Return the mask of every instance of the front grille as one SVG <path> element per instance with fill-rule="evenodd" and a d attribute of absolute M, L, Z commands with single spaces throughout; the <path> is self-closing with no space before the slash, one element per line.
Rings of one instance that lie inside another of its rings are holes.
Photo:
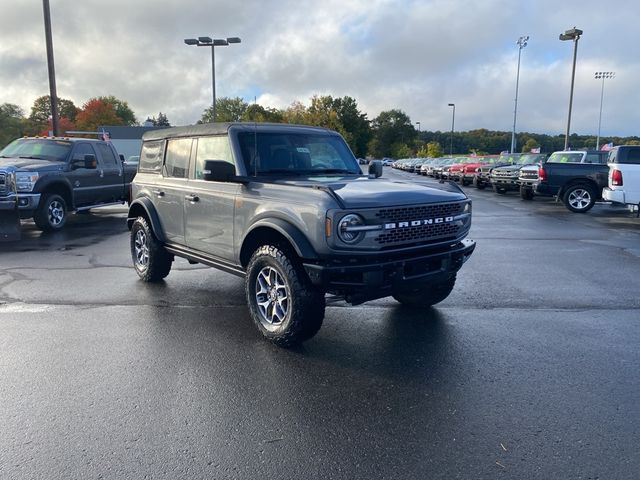
<path fill-rule="evenodd" d="M 502 178 L 513 177 L 517 176 L 517 172 L 511 171 L 495 171 L 495 169 L 492 173 L 493 176 Z"/>
<path fill-rule="evenodd" d="M 6 178 L 6 174 L 2 172 L 0 172 L 0 194 L 5 194 L 7 193 Z"/>
<path fill-rule="evenodd" d="M 404 221 L 419 220 L 437 217 L 443 217 L 461 214 L 465 204 L 457 203 L 448 203 L 446 204 L 440 204 L 426 205 L 414 207 L 405 207 L 381 209 L 376 215 L 381 220 L 385 222 L 397 222 Z"/>
<path fill-rule="evenodd" d="M 460 233 L 464 225 L 460 222 L 452 222 L 450 223 L 442 223 L 394 228 L 390 230 L 386 230 L 376 237 L 375 241 L 380 245 L 402 245 L 426 243 L 440 240 L 455 239 Z M 424 205 L 415 207 L 388 208 L 380 210 L 376 215 L 383 224 L 418 221 L 456 216 L 463 213 L 464 203 L 447 203 L 443 204 Z"/>
<path fill-rule="evenodd" d="M 455 238 L 458 232 L 460 227 L 452 222 L 451 224 L 427 225 L 397 229 L 387 233 L 379 235 L 375 240 L 380 244 L 414 243 L 423 242 L 427 240 L 433 240 L 449 238 Z"/>
<path fill-rule="evenodd" d="M 520 176 L 520 178 L 527 179 L 538 179 L 538 172 L 536 171 L 521 171 Z"/>

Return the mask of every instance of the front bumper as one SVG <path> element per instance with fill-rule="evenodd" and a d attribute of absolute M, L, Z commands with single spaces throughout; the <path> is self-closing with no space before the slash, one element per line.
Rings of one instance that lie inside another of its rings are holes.
<path fill-rule="evenodd" d="M 491 177 L 490 180 L 491 185 L 494 185 L 503 188 L 511 190 L 517 190 L 519 187 L 518 179 L 515 177 Z"/>
<path fill-rule="evenodd" d="M 356 304 L 391 295 L 394 290 L 401 289 L 408 284 L 415 286 L 416 284 L 443 281 L 459 270 L 472 254 L 476 245 L 475 241 L 467 239 L 456 244 L 445 251 L 441 250 L 436 252 L 424 253 L 396 259 L 376 261 L 366 260 L 359 262 L 357 258 L 353 259 L 353 263 L 336 265 L 329 262 L 318 264 L 305 263 L 304 268 L 312 283 L 324 292 L 333 293 L 344 296 L 349 303 Z"/>
<path fill-rule="evenodd" d="M 37 209 L 41 198 L 41 194 L 37 193 L 38 194 L 28 193 L 27 194 L 21 193 L 16 194 L 12 193 L 6 196 L 0 197 L 0 210 L 14 209 L 16 208 L 21 211 L 33 211 Z"/>

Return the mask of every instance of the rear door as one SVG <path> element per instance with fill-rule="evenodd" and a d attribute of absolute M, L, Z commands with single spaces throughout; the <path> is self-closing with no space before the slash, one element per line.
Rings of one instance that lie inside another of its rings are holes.
<path fill-rule="evenodd" d="M 95 143 L 99 158 L 100 180 L 100 203 L 110 203 L 122 200 L 124 198 L 124 185 L 123 168 L 122 163 L 117 157 L 114 150 L 110 146 L 105 143 Z"/>

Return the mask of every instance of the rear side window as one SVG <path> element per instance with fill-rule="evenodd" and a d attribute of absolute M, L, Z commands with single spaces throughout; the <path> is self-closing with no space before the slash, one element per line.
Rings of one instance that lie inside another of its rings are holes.
<path fill-rule="evenodd" d="M 164 175 L 168 177 L 179 178 L 187 178 L 189 167 L 189 162 L 191 154 L 191 149 L 193 141 L 191 138 L 182 138 L 178 139 L 172 139 L 168 141 L 165 162 Z"/>
<path fill-rule="evenodd" d="M 607 162 L 607 154 L 605 153 L 588 153 L 585 158 L 584 163 L 597 164 L 602 164 Z"/>
<path fill-rule="evenodd" d="M 139 163 L 139 171 L 146 173 L 159 173 L 161 169 L 164 150 L 164 140 L 157 141 L 148 141 L 143 143 Z"/>
<path fill-rule="evenodd" d="M 581 163 L 583 155 L 583 152 L 554 152 L 547 161 L 547 163 Z"/>
<path fill-rule="evenodd" d="M 619 161 L 622 160 L 621 164 L 622 163 L 636 164 L 640 164 L 640 147 L 638 148 L 630 148 L 626 151 L 627 155 L 620 155 L 621 152 L 619 152 L 618 157 L 619 157 Z"/>

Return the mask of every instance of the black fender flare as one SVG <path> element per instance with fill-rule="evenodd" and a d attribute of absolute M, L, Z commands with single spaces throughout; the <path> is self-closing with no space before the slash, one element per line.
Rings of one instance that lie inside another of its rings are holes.
<path fill-rule="evenodd" d="M 139 216 L 140 209 L 144 210 L 145 215 L 151 224 L 153 232 L 157 239 L 161 242 L 165 242 L 166 240 L 160 219 L 154 206 L 150 199 L 146 198 L 138 198 L 130 204 L 127 220 L 127 226 L 130 231 L 134 221 Z"/>
<path fill-rule="evenodd" d="M 262 219 L 253 224 L 246 233 L 243 239 L 242 247 L 244 247 L 246 239 L 250 236 L 252 232 L 259 228 L 270 228 L 282 235 L 293 247 L 297 255 L 301 258 L 313 260 L 318 258 L 316 251 L 303 233 L 294 225 L 282 219 L 276 218 Z"/>
<path fill-rule="evenodd" d="M 46 175 L 39 180 L 36 184 L 33 193 L 39 193 L 43 195 L 48 191 L 54 190 L 57 191 L 64 191 L 67 195 L 68 204 L 67 207 L 68 210 L 75 210 L 75 199 L 72 185 L 66 177 L 58 175 Z"/>

